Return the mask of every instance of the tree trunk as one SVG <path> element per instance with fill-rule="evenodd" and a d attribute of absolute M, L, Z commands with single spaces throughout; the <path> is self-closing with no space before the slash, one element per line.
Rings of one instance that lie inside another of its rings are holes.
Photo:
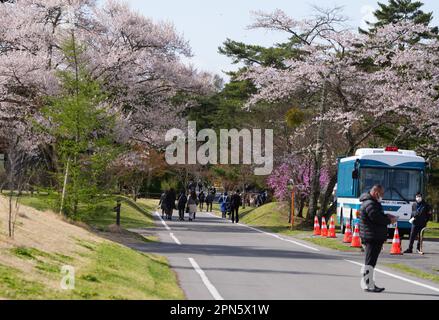
<path fill-rule="evenodd" d="M 75 195 L 74 201 L 73 212 L 73 216 L 76 216 L 77 215 L 79 202 L 78 198 Z"/>
<path fill-rule="evenodd" d="M 150 197 L 149 190 L 151 182 L 152 176 L 152 169 L 150 168 L 148 169 L 147 180 L 146 193 L 145 197 L 148 198 Z"/>
<path fill-rule="evenodd" d="M 329 214 L 327 211 L 328 211 L 328 207 L 330 199 L 331 199 L 332 193 L 337 182 L 337 173 L 336 173 L 331 176 L 331 177 L 322 202 L 321 211 L 325 216 Z"/>
<path fill-rule="evenodd" d="M 135 203 L 137 200 L 137 188 L 134 186 L 133 185 L 132 192 L 132 196 Z"/>
<path fill-rule="evenodd" d="M 70 156 L 67 161 L 67 163 L 64 178 L 62 193 L 61 200 L 60 209 L 59 213 L 62 214 L 62 212 L 64 204 L 66 191 L 67 184 L 69 172 L 70 160 Z"/>
<path fill-rule="evenodd" d="M 324 125 L 324 121 L 320 120 L 317 132 L 317 136 L 314 160 L 313 170 L 311 178 L 311 187 L 307 220 L 312 221 L 317 212 L 318 199 L 320 194 L 320 173 L 323 157 L 323 144 L 325 131 Z M 326 108 L 325 106 L 326 102 L 326 83 L 324 83 L 323 86 L 321 101 L 320 106 L 320 116 L 324 115 Z"/>
<path fill-rule="evenodd" d="M 8 221 L 8 234 L 11 239 L 13 237 L 12 224 L 12 205 L 13 191 L 11 188 L 9 196 L 9 204 Z"/>
<path fill-rule="evenodd" d="M 305 205 L 305 201 L 304 197 L 300 196 L 299 207 L 298 213 L 297 217 L 303 218 L 303 210 Z"/>
<path fill-rule="evenodd" d="M 243 189 L 242 204 L 242 208 L 245 209 L 246 203 L 246 199 L 245 186 L 245 182 L 243 182 Z"/>

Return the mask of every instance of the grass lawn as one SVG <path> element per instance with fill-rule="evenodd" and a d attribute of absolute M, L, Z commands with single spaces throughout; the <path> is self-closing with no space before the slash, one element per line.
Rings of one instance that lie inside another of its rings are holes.
<path fill-rule="evenodd" d="M 384 265 L 386 265 L 386 266 L 405 273 L 414 276 L 439 283 L 439 276 L 437 272 L 439 272 L 439 269 L 433 269 L 432 272 L 436 272 L 436 273 L 436 274 L 429 273 L 422 270 L 416 269 L 408 266 L 404 264 L 397 264 L 389 263 Z"/>
<path fill-rule="evenodd" d="M 167 259 L 158 255 L 142 253 L 101 237 L 101 233 L 93 233 L 85 229 L 67 222 L 55 213 L 38 211 L 54 209 L 54 202 L 48 196 L 25 196 L 19 199 L 22 204 L 32 208 L 21 207 L 15 239 L 9 241 L 4 230 L 0 227 L 0 299 L 175 299 L 186 299 L 179 285 L 176 275 L 169 266 Z M 107 200 L 91 208 L 80 207 L 81 220 L 96 227 L 105 229 L 115 222 L 115 214 L 112 209 L 116 201 Z M 128 205 L 122 204 L 121 224 L 123 228 L 138 227 L 147 227 L 153 225 L 151 216 L 142 214 Z M 63 265 L 73 266 L 75 270 L 75 288 L 71 290 L 61 290 L 60 283 L 62 278 L 61 269 Z M 158 205 L 156 200 L 142 200 L 137 204 L 150 213 Z M 6 215 L 3 211 L 0 215 L 0 226 L 5 226 Z M 7 203 L 4 197 L 1 201 Z"/>
<path fill-rule="evenodd" d="M 116 214 L 113 210 L 117 201 L 109 199 L 110 200 L 104 200 L 90 206 L 80 205 L 78 211 L 79 220 L 101 231 L 106 231 L 110 225 L 116 224 Z M 123 202 L 122 201 L 121 210 L 121 227 L 126 229 L 131 228 L 145 228 L 153 226 L 153 219 L 151 215 L 145 215 Z M 58 212 L 55 199 L 50 196 L 24 196 L 19 199 L 21 204 L 32 207 L 41 211 L 50 210 Z M 143 201 L 138 201 L 137 204 L 148 212 L 150 213 L 153 211 L 155 200 L 145 200 Z"/>
<path fill-rule="evenodd" d="M 177 284 L 176 276 L 168 266 L 166 259 L 158 256 L 140 253 L 117 244 L 108 242 L 100 243 L 78 240 L 76 245 L 85 249 L 75 255 L 66 256 L 62 254 L 55 254 L 28 247 L 20 247 L 9 250 L 9 254 L 23 260 L 22 264 L 31 269 L 25 272 L 17 268 L 0 264 L 0 297 L 11 299 L 184 299 L 184 295 Z M 75 267 L 75 286 L 73 290 L 62 290 L 58 285 L 62 277 L 60 270 L 61 266 L 66 264 Z"/>
<path fill-rule="evenodd" d="M 430 221 L 427 225 L 428 228 L 434 228 L 437 230 L 429 230 L 427 229 L 424 234 L 424 237 L 427 238 L 439 238 L 439 224 L 438 222 L 434 222 Z"/>

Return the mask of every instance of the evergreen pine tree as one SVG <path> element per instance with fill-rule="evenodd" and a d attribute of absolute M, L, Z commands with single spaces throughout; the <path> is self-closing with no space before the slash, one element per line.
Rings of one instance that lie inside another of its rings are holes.
<path fill-rule="evenodd" d="M 424 4 L 420 1 L 404 0 L 389 0 L 389 4 L 379 3 L 378 2 L 379 8 L 373 13 L 377 20 L 376 22 L 366 22 L 369 27 L 369 30 L 364 30 L 360 28 L 360 32 L 364 34 L 371 34 L 375 33 L 377 29 L 385 25 L 405 21 L 411 21 L 417 24 L 421 24 L 427 26 L 430 24 L 433 19 L 433 12 L 426 13 L 421 9 Z M 438 28 L 433 26 L 432 32 L 438 34 Z M 426 38 L 428 35 L 420 35 L 420 38 Z"/>

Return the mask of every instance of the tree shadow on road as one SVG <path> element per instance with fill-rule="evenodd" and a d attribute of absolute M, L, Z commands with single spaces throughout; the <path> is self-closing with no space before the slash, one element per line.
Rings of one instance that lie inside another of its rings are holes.
<path fill-rule="evenodd" d="M 405 292 L 401 292 L 387 291 L 386 289 L 385 293 L 388 294 L 399 295 L 422 296 L 427 296 L 438 297 L 439 299 L 439 294 L 431 294 L 415 293 Z"/>
<path fill-rule="evenodd" d="M 189 244 L 177 245 L 171 242 L 151 243 L 143 243 L 138 245 L 134 245 L 133 248 L 144 252 L 158 253 L 162 255 L 175 254 L 187 256 L 190 255 L 202 255 L 243 257 L 292 259 L 321 260 L 340 260 L 340 257 L 331 255 L 319 254 L 286 248 L 285 250 L 281 249 L 263 248 L 258 246 L 240 245 L 226 245 L 211 245 L 203 243 L 203 239 L 200 239 L 200 244 Z"/>
<path fill-rule="evenodd" d="M 332 277 L 354 278 L 358 278 L 358 276 L 352 276 L 344 274 L 335 274 L 331 273 L 313 272 L 301 271 L 285 270 L 263 269 L 236 268 L 232 268 L 210 267 L 203 267 L 203 271 L 216 271 L 233 272 L 256 273 L 266 273 L 281 274 L 298 275 L 303 276 L 301 275 L 306 275 Z M 189 266 L 175 265 L 171 266 L 176 269 L 182 269 L 193 270 L 193 268 Z"/>

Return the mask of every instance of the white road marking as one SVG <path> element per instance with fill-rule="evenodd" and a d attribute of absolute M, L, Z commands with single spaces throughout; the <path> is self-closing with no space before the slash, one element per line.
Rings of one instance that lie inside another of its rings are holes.
<path fill-rule="evenodd" d="M 204 272 L 199 266 L 196 261 L 192 258 L 188 258 L 191 264 L 195 270 L 200 276 L 204 284 L 207 288 L 215 300 L 224 300 L 217 290 L 209 280 Z"/>
<path fill-rule="evenodd" d="M 171 238 L 179 245 L 181 245 L 181 242 L 175 237 L 173 233 L 170 233 Z"/>
<path fill-rule="evenodd" d="M 390 273 L 386 271 L 375 268 L 376 271 L 384 274 L 397 279 L 413 284 L 419 286 L 429 289 L 436 292 L 439 292 L 439 288 L 438 288 L 428 285 L 400 276 Z M 355 261 L 344 259 L 346 261 L 360 266 L 364 266 L 364 264 Z"/>
<path fill-rule="evenodd" d="M 315 251 L 320 251 L 319 249 L 309 246 L 293 240 L 284 238 L 278 235 L 271 233 L 263 231 L 262 230 L 239 223 L 237 224 L 252 229 L 258 231 L 265 234 L 276 238 L 280 240 L 292 243 L 306 248 Z"/>
<path fill-rule="evenodd" d="M 156 211 L 155 212 L 155 213 L 159 218 L 166 229 L 167 230 L 171 230 L 171 229 L 162 218 L 160 214 Z"/>
<path fill-rule="evenodd" d="M 315 251 L 320 251 L 319 249 L 309 246 L 293 240 L 284 238 L 276 234 L 270 233 L 244 224 L 238 223 L 238 225 L 252 229 L 259 232 L 278 239 L 284 241 L 292 243 L 306 248 Z M 210 213 L 206 213 L 217 218 L 221 218 L 211 213 Z"/>

